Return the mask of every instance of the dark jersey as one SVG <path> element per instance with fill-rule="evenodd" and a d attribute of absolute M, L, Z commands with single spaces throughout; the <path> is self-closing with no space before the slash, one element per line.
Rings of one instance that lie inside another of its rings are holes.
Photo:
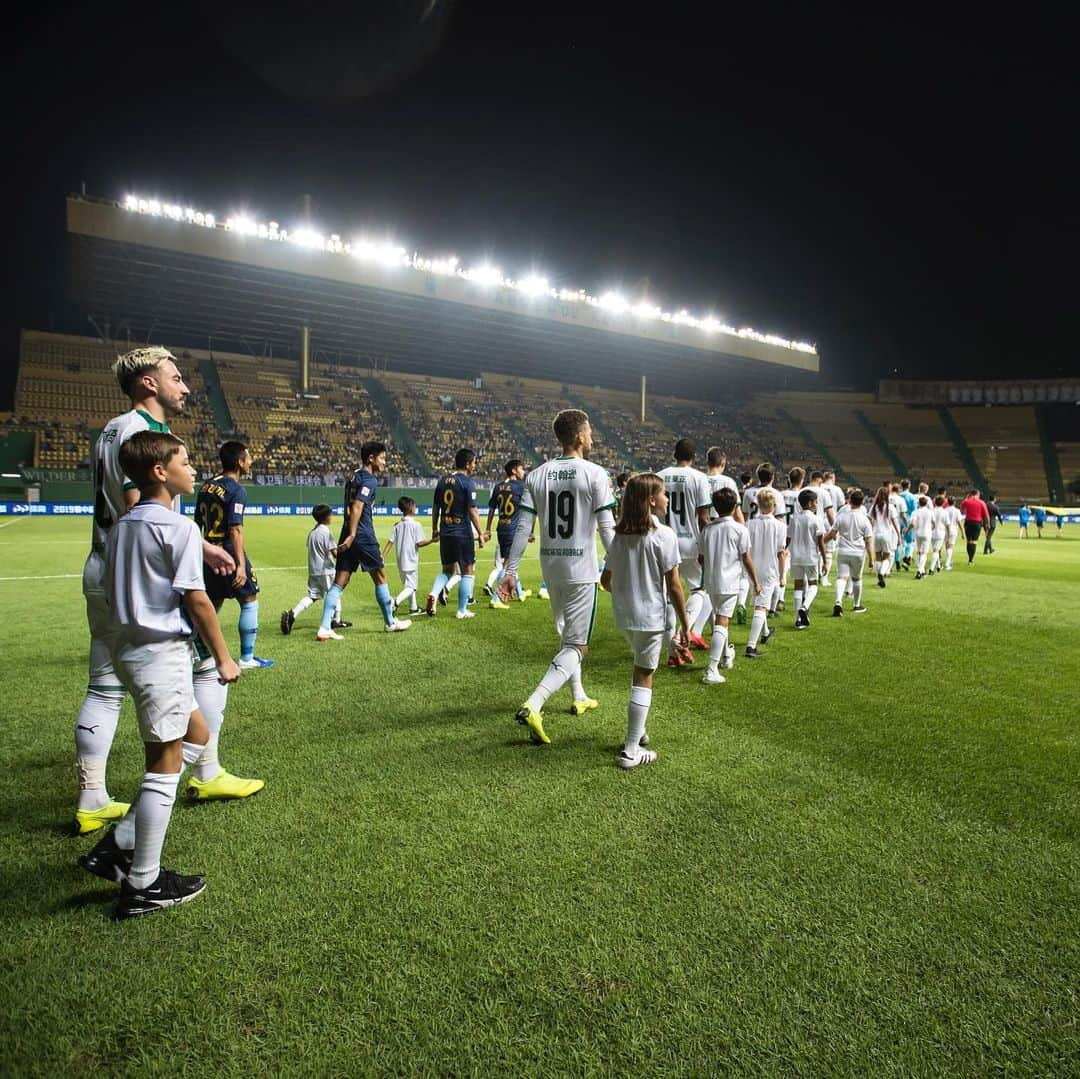
<path fill-rule="evenodd" d="M 439 518 L 438 529 L 441 534 L 449 536 L 473 537 L 470 510 L 476 506 L 475 483 L 471 477 L 458 471 L 441 477 L 436 486 L 433 503 L 433 511 Z"/>
<path fill-rule="evenodd" d="M 354 502 L 360 502 L 362 507 L 356 528 L 356 540 L 377 544 L 372 515 L 372 508 L 378 487 L 378 479 L 366 469 L 359 469 L 346 481 L 344 493 L 344 519 L 339 538 L 339 543 L 348 538 L 350 513 Z"/>
<path fill-rule="evenodd" d="M 497 527 L 499 531 L 511 531 L 516 528 L 519 510 L 524 489 L 524 480 L 504 480 L 495 486 L 491 493 L 491 501 L 497 508 L 499 518 Z"/>
<path fill-rule="evenodd" d="M 236 555 L 229 536 L 229 528 L 243 525 L 246 496 L 244 488 L 234 479 L 220 475 L 203 484 L 198 493 L 195 512 L 195 521 L 207 542 L 224 547 L 230 554 Z"/>

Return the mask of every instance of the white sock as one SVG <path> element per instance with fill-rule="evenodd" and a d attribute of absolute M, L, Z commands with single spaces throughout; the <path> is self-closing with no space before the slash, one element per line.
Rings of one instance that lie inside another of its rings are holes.
<path fill-rule="evenodd" d="M 817 583 L 812 583 L 807 585 L 804 597 L 804 602 L 803 609 L 809 611 L 818 593 L 819 589 Z"/>
<path fill-rule="evenodd" d="M 860 606 L 861 602 L 863 586 L 862 577 L 852 583 L 852 594 L 855 607 L 856 606 Z"/>
<path fill-rule="evenodd" d="M 294 617 L 297 617 L 304 611 L 314 603 L 310 596 L 304 596 L 292 609 L 292 613 Z"/>
<path fill-rule="evenodd" d="M 628 708 L 628 717 L 627 734 L 623 752 L 628 756 L 636 758 L 640 752 L 640 740 L 645 730 L 647 718 L 651 703 L 652 689 L 643 687 L 632 686 Z"/>
<path fill-rule="evenodd" d="M 833 556 L 831 551 L 827 551 L 825 556 L 824 565 L 824 576 L 827 578 L 832 566 Z"/>
<path fill-rule="evenodd" d="M 410 603 L 410 610 L 415 607 L 415 600 L 411 597 L 415 597 L 415 589 L 410 587 L 406 587 L 396 596 L 394 601 L 395 607 L 401 605 L 407 599 L 412 599 Z"/>
<path fill-rule="evenodd" d="M 921 574 L 925 571 L 926 563 L 926 552 L 920 552 L 917 557 L 917 572 Z"/>
<path fill-rule="evenodd" d="M 587 699 L 587 694 L 584 689 L 581 674 L 580 664 L 571 674 L 569 679 L 572 695 L 574 701 L 582 701 Z"/>
<path fill-rule="evenodd" d="M 102 808 L 110 801 L 105 779 L 107 760 L 118 723 L 125 691 L 119 686 L 101 690 L 88 688 L 76 720 L 75 731 L 76 755 L 80 781 L 78 810 L 92 810 Z"/>
<path fill-rule="evenodd" d="M 782 598 L 784 594 L 783 590 L 779 584 L 774 586 L 772 596 L 772 600 L 770 610 L 775 611 L 778 603 Z"/>
<path fill-rule="evenodd" d="M 493 589 L 501 574 L 501 566 L 496 565 L 489 574 L 486 584 L 488 589 Z"/>
<path fill-rule="evenodd" d="M 803 608 L 803 602 L 804 590 L 800 588 L 796 587 L 793 592 L 793 597 L 794 605 L 797 611 Z"/>
<path fill-rule="evenodd" d="M 714 623 L 713 631 L 710 644 L 708 668 L 715 670 L 723 658 L 727 647 L 728 631 L 726 627 Z"/>
<path fill-rule="evenodd" d="M 556 655 L 539 685 L 525 703 L 536 712 L 541 711 L 548 698 L 565 684 L 581 666 L 582 656 L 578 649 L 572 646 L 564 646 Z"/>
<path fill-rule="evenodd" d="M 200 756 L 192 761 L 194 778 L 202 782 L 215 778 L 221 771 L 218 755 L 218 743 L 227 703 L 228 687 L 218 682 L 216 666 L 211 659 L 201 663 L 195 673 L 193 685 L 196 703 L 207 725 L 210 735 L 205 747 L 201 747 Z"/>
<path fill-rule="evenodd" d="M 450 576 L 445 588 L 448 593 L 453 590 L 459 583 L 461 579 L 461 574 L 455 573 Z"/>
<path fill-rule="evenodd" d="M 755 607 L 751 624 L 750 632 L 748 640 L 748 647 L 756 647 L 757 644 L 766 623 L 766 612 L 764 608 L 759 608 Z"/>
<path fill-rule="evenodd" d="M 156 880 L 161 868 L 161 852 L 175 801 L 180 775 L 176 773 L 165 774 L 146 772 L 144 776 L 137 803 L 138 807 L 135 823 L 135 837 L 132 867 L 128 874 L 128 882 L 136 889 L 147 887 Z"/>
<path fill-rule="evenodd" d="M 688 623 L 692 628 L 701 611 L 706 597 L 702 591 L 695 591 L 690 593 L 685 602 Z"/>
<path fill-rule="evenodd" d="M 842 577 L 837 577 L 835 584 L 835 605 L 841 605 L 847 588 L 848 578 Z"/>
<path fill-rule="evenodd" d="M 701 636 L 704 628 L 710 619 L 713 611 L 711 599 L 708 594 L 704 592 L 700 592 L 702 599 L 702 605 L 700 610 L 695 619 L 692 620 L 692 630 L 696 635 Z"/>

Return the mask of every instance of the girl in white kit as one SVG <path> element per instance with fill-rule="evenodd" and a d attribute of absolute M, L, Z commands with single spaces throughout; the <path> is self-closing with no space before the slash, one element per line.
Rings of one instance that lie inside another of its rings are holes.
<path fill-rule="evenodd" d="M 624 770 L 656 761 L 656 752 L 643 748 L 649 741 L 645 723 L 651 705 L 653 677 L 669 634 L 667 626 L 667 605 L 670 600 L 678 619 L 680 645 L 687 647 L 690 629 L 679 575 L 680 553 L 677 535 L 658 520 L 666 515 L 668 498 L 662 480 L 652 472 L 632 476 L 627 482 L 612 545 L 608 548 L 601 585 L 611 593 L 615 625 L 623 632 L 633 652 L 634 665 L 625 744 L 616 761 Z"/>

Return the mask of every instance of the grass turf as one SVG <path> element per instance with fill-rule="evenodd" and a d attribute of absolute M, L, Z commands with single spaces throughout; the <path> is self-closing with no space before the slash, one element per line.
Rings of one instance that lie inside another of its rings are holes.
<path fill-rule="evenodd" d="M 316 645 L 317 607 L 304 613 L 288 639 L 277 631 L 278 613 L 305 594 L 304 520 L 250 518 L 246 532 L 262 587 L 259 651 L 278 666 L 246 674 L 231 694 L 221 747 L 226 768 L 267 778 L 267 790 L 245 803 L 177 807 L 166 844 L 166 865 L 207 874 L 209 891 L 190 906 L 133 924 L 108 921 L 115 889 L 79 870 L 74 861 L 94 840 L 73 838 L 72 721 L 84 691 L 86 634 L 79 580 L 89 524 L 86 520 L 0 521 L 0 611 L 6 667 L 0 863 L 4 883 L 0 1067 L 5 1073 L 438 1074 L 1075 1074 L 1080 1067 L 1080 852 L 1079 845 L 1080 537 L 998 541 L 998 552 L 927 581 L 893 576 L 887 589 L 866 588 L 867 616 L 831 620 L 829 589 L 818 598 L 810 631 L 795 634 L 789 612 L 761 663 L 738 660 L 723 687 L 702 687 L 700 669 L 658 672 L 649 727 L 660 762 L 628 774 L 612 763 L 622 738 L 632 662 L 604 597 L 584 677 L 601 708 L 574 720 L 565 690 L 545 709 L 552 747 L 533 748 L 511 717 L 556 650 L 547 603 L 537 600 L 459 624 L 448 607 L 401 635 L 383 635 L 369 578 L 357 577 L 344 595 L 347 641 Z M 109 768 L 112 793 L 129 798 L 141 777 L 141 751 L 128 702 Z M 421 551 L 421 591 L 435 575 L 433 550 Z M 235 605 L 222 619 L 235 648 Z M 740 653 L 747 628 L 732 627 Z M 538 586 L 534 556 L 525 583 Z"/>

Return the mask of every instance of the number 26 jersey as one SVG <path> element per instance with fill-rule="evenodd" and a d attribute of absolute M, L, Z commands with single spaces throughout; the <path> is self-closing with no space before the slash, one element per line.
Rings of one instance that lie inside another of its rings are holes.
<path fill-rule="evenodd" d="M 604 468 L 583 458 L 569 457 L 550 460 L 527 474 L 521 509 L 535 515 L 539 522 L 540 559 L 543 576 L 547 582 L 568 583 L 594 583 L 599 576 L 596 546 L 597 516 L 601 511 L 614 509 L 615 501 L 610 479 Z"/>

